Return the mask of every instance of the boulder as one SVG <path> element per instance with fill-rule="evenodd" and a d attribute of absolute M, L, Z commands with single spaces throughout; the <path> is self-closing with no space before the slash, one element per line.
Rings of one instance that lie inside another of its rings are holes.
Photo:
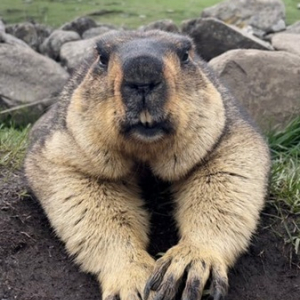
<path fill-rule="evenodd" d="M 286 52 L 276 51 L 244 50 L 232 50 L 210 61 L 209 64 L 216 72 L 231 91 L 237 100 L 243 104 L 250 114 L 263 129 L 267 131 L 274 126 L 282 127 L 294 117 L 300 114 L 300 57 Z"/>
<path fill-rule="evenodd" d="M 16 24 L 6 26 L 6 33 L 10 34 L 23 41 L 29 45 L 32 48 L 37 51 L 39 50 L 39 47 L 47 37 L 51 34 L 52 30 L 52 28 L 42 24 L 34 24 L 27 22 L 24 23 Z"/>
<path fill-rule="evenodd" d="M 72 31 L 56 30 L 51 33 L 51 34 L 43 43 L 40 47 L 40 51 L 41 53 L 50 57 L 56 60 L 58 59 L 61 47 L 64 44 L 71 41 L 76 41 L 81 39 L 79 33 Z"/>
<path fill-rule="evenodd" d="M 273 36 L 271 40 L 273 45 L 275 49 L 289 52 L 297 55 L 300 57 L 300 34 L 282 32 L 284 33 L 278 33 Z"/>
<path fill-rule="evenodd" d="M 99 36 L 97 36 L 92 38 L 84 40 L 77 41 L 65 43 L 61 48 L 60 53 L 60 59 L 63 65 L 67 67 L 67 69 L 71 72 L 77 67 L 84 61 L 90 57 L 93 52 L 93 48 L 95 47 L 96 43 L 99 38 Z"/>
<path fill-rule="evenodd" d="M 300 34 L 300 21 L 297 21 L 297 22 L 287 27 L 286 32 L 291 33 Z"/>
<path fill-rule="evenodd" d="M 255 28 L 260 32 L 262 31 L 266 33 L 281 31 L 285 29 L 285 8 L 284 3 L 280 0 L 228 0 L 211 7 L 204 9 L 202 13 L 202 17 L 214 17 L 225 22 L 226 23 L 235 25 L 241 28 L 247 26 L 251 26 L 255 32 Z"/>
<path fill-rule="evenodd" d="M 150 23 L 148 25 L 142 26 L 138 29 L 141 30 L 145 31 L 152 30 L 159 30 L 176 33 L 179 33 L 179 29 L 177 25 L 171 20 L 167 19 L 163 20 L 161 20 Z"/>
<path fill-rule="evenodd" d="M 88 39 L 99 36 L 111 30 L 114 30 L 115 28 L 115 27 L 107 25 L 102 25 L 98 27 L 91 28 L 87 30 L 82 34 L 82 38 L 84 39 Z"/>
<path fill-rule="evenodd" d="M 97 26 L 96 22 L 92 19 L 87 17 L 79 17 L 74 20 L 63 25 L 60 29 L 63 30 L 69 31 L 73 31 L 77 32 L 80 36 L 87 30 L 94 27 L 98 27 Z"/>
<path fill-rule="evenodd" d="M 0 43 L 4 43 L 12 45 L 24 47 L 29 48 L 31 47 L 28 45 L 23 41 L 9 34 L 7 34 L 3 31 L 0 31 Z"/>
<path fill-rule="evenodd" d="M 54 30 L 53 28 L 43 24 L 37 24 L 37 23 L 33 25 L 35 26 L 38 38 L 38 44 L 41 45 L 44 41 L 47 37 L 48 38 L 53 31 Z"/>
<path fill-rule="evenodd" d="M 55 95 L 60 92 L 65 83 L 69 77 L 68 73 L 58 64 L 52 60 L 35 52 L 30 48 L 21 47 L 7 44 L 0 44 L 0 95 L 7 107 L 12 107 L 20 105 L 30 104 L 50 99 Z"/>
<path fill-rule="evenodd" d="M 229 50 L 241 48 L 247 49 L 252 48 L 252 49 L 273 50 L 273 48 L 270 44 L 259 39 L 235 27 L 225 24 L 225 23 L 214 18 L 200 18 L 196 19 L 184 21 L 182 25 L 182 32 L 192 37 L 195 43 L 197 52 L 203 59 L 207 61 Z"/>

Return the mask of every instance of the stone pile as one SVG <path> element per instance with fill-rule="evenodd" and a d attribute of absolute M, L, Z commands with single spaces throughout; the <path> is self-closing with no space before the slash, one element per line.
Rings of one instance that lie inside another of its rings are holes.
<path fill-rule="evenodd" d="M 180 28 L 170 20 L 161 20 L 141 27 L 137 30 L 151 30 L 156 29 L 188 35 L 194 40 L 197 53 L 206 60 L 232 92 L 238 101 L 243 104 L 258 123 L 266 130 L 275 125 L 282 126 L 295 116 L 300 114 L 300 21 L 289 26 L 285 25 L 285 8 L 283 2 L 279 0 L 227 0 L 215 6 L 205 9 L 199 18 L 183 21 Z M 97 24 L 93 19 L 86 17 L 81 17 L 56 29 L 41 24 L 23 23 L 12 25 L 5 25 L 0 19 L 0 110 L 0 119 L 12 111 L 16 111 L 15 107 L 21 107 L 25 114 L 24 108 L 37 111 L 37 115 L 41 114 L 45 108 L 55 102 L 59 93 L 72 72 L 91 54 L 99 36 L 111 30 L 126 30 L 107 24 Z"/>

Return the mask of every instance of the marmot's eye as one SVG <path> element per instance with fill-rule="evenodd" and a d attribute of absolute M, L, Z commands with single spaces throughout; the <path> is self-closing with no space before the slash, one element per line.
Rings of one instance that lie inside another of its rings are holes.
<path fill-rule="evenodd" d="M 190 56 L 189 55 L 189 51 L 185 51 L 182 55 L 181 58 L 181 62 L 185 64 L 189 62 Z"/>
<path fill-rule="evenodd" d="M 99 62 L 100 66 L 105 67 L 107 66 L 108 62 L 108 56 L 104 55 L 102 55 L 100 54 L 99 58 Z"/>

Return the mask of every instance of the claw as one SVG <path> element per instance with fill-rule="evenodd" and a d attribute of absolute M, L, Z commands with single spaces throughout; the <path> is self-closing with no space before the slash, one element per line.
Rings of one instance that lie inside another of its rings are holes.
<path fill-rule="evenodd" d="M 225 300 L 225 298 L 226 296 L 222 294 L 220 293 L 222 292 L 217 291 L 214 295 L 209 297 L 209 300 Z"/>
<path fill-rule="evenodd" d="M 154 270 L 153 274 L 149 279 L 146 284 L 144 291 L 144 300 L 147 300 L 150 294 L 151 289 L 153 291 L 154 291 L 158 290 L 163 280 L 164 275 L 166 272 L 171 262 L 171 260 L 165 262 L 160 265 Z"/>
<path fill-rule="evenodd" d="M 179 284 L 180 283 L 176 282 L 173 276 L 170 276 L 168 279 L 163 282 L 157 291 L 157 295 L 155 296 L 154 300 L 166 300 L 173 299 L 175 296 L 177 292 Z"/>
<path fill-rule="evenodd" d="M 147 281 L 144 291 L 144 300 L 147 300 L 149 296 L 151 290 L 155 291 L 156 290 L 157 290 L 161 283 L 163 279 L 163 274 L 159 273 L 155 273 L 157 274 L 153 274 L 151 278 Z"/>
<path fill-rule="evenodd" d="M 198 254 L 193 252 L 194 248 L 175 246 L 176 248 L 170 249 L 166 256 L 157 261 L 157 264 L 152 275 L 147 282 L 144 291 L 144 300 L 148 300 L 151 291 L 155 291 L 154 300 L 170 300 L 176 298 L 181 283 L 185 280 L 185 286 L 183 290 L 181 300 L 200 300 L 202 296 L 205 285 L 211 273 L 211 282 L 209 299 L 214 300 L 225 300 L 228 288 L 227 265 L 216 257 L 199 257 Z"/>
<path fill-rule="evenodd" d="M 143 300 L 141 293 L 138 291 L 137 290 L 137 295 L 139 299 L 139 300 Z"/>
<path fill-rule="evenodd" d="M 211 295 L 209 299 L 216 300 L 224 300 L 227 294 L 228 290 L 228 280 L 227 275 L 225 270 L 224 269 L 221 275 L 217 270 L 213 270 L 212 274 L 211 293 L 210 292 Z"/>
<path fill-rule="evenodd" d="M 117 295 L 111 295 L 109 296 L 108 296 L 104 299 L 107 300 L 120 300 L 120 297 Z"/>
<path fill-rule="evenodd" d="M 182 300 L 197 300 L 201 299 L 202 293 L 201 288 L 201 284 L 200 279 L 196 278 L 192 278 L 194 279 L 189 280 L 186 282 L 186 286 L 182 295 Z"/>

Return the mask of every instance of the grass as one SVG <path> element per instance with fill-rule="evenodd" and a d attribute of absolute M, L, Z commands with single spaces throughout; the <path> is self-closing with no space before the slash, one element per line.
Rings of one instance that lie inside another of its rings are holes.
<path fill-rule="evenodd" d="M 13 0 L 0 0 L 0 15 L 9 23 L 21 22 L 27 20 L 33 20 L 56 27 L 79 16 L 86 15 L 98 12 L 99 16 L 93 16 L 94 19 L 102 23 L 108 23 L 121 26 L 125 26 L 129 28 L 135 28 L 141 25 L 160 19 L 167 18 L 172 19 L 179 24 L 182 20 L 197 17 L 204 8 L 220 2 L 219 0 L 205 0 L 201 1 L 193 0 L 188 0 L 184 1 L 178 0 L 157 0 L 147 1 L 131 0 L 127 1 L 117 0 L 91 0 L 87 1 L 83 0 Z"/>
<path fill-rule="evenodd" d="M 296 254 L 300 254 L 300 117 L 298 117 L 289 124 L 284 130 L 273 132 L 269 134 L 269 142 L 272 153 L 272 177 L 269 204 L 275 207 L 283 223 L 287 236 L 286 241 L 293 244 Z"/>
<path fill-rule="evenodd" d="M 0 170 L 3 168 L 7 169 L 12 170 L 20 169 L 22 166 L 27 146 L 27 139 L 30 127 L 28 126 L 23 129 L 17 129 L 13 127 L 5 127 L 4 125 L 0 125 Z"/>
<path fill-rule="evenodd" d="M 202 10 L 207 7 L 217 4 L 221 0 L 204 0 L 200 1 L 194 0 L 188 0 L 184 1 L 178 0 L 155 0 L 149 1 L 129 0 L 67 0 L 0 0 L 0 16 L 8 23 L 14 23 L 28 21 L 33 21 L 47 24 L 51 26 L 56 27 L 77 17 L 98 12 L 99 16 L 93 16 L 94 19 L 102 23 L 107 23 L 132 28 L 136 28 L 141 25 L 157 20 L 166 18 L 174 20 L 177 24 L 186 19 L 199 17 Z M 300 10 L 297 9 L 298 0 L 284 0 L 286 7 L 286 20 L 289 25 L 300 19 Z"/>
<path fill-rule="evenodd" d="M 300 20 L 300 11 L 298 8 L 297 10 L 297 5 L 300 3 L 299 0 L 285 0 L 282 2 L 284 2 L 286 9 L 286 20 L 287 24 L 291 24 L 295 23 L 295 22 Z"/>

